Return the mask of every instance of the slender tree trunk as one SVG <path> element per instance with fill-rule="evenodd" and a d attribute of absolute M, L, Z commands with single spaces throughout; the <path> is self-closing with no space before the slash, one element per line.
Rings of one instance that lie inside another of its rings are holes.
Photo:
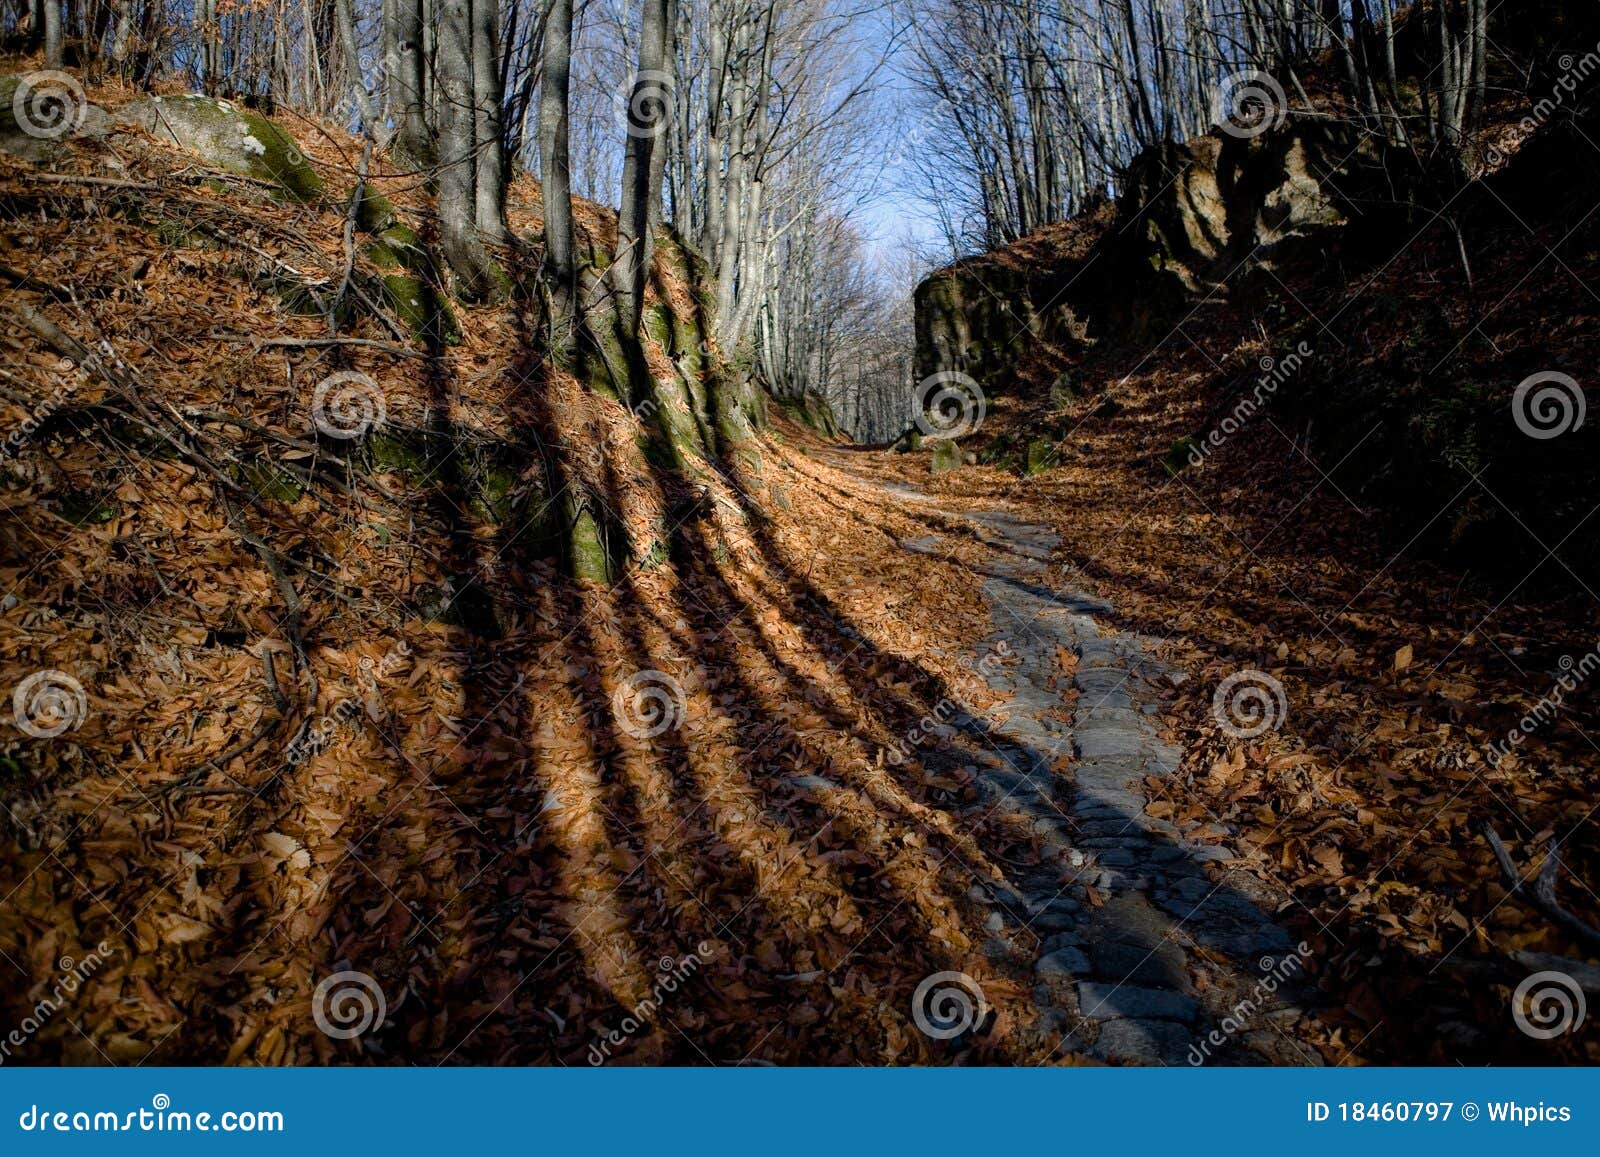
<path fill-rule="evenodd" d="M 355 19 L 351 0 L 335 0 L 335 20 L 340 42 L 340 51 L 344 58 L 353 101 L 362 121 L 364 131 L 371 136 L 378 128 L 374 109 L 366 84 L 357 47 Z"/>
<path fill-rule="evenodd" d="M 746 102 L 749 85 L 749 22 L 742 17 L 734 36 L 733 65 L 728 76 L 727 154 L 720 236 L 717 243 L 716 320 L 719 338 L 731 343 L 735 324 L 734 309 L 741 238 L 745 233 L 744 205 L 746 180 L 747 134 L 747 113 Z"/>
<path fill-rule="evenodd" d="M 559 350 L 569 349 L 576 329 L 576 281 L 574 232 L 571 199 L 569 144 L 570 112 L 570 64 L 573 0 L 553 0 L 545 31 L 541 67 L 539 114 L 539 146 L 544 208 L 546 277 L 552 305 L 552 344 Z"/>
<path fill-rule="evenodd" d="M 436 156 L 427 110 L 429 105 L 425 74 L 423 0 L 385 0 L 385 18 L 388 26 L 385 33 L 386 53 L 385 83 L 388 110 L 396 125 L 395 146 L 404 163 L 419 169 L 431 165 Z"/>
<path fill-rule="evenodd" d="M 503 91 L 500 56 L 498 0 L 471 0 L 472 36 L 472 77 L 474 112 L 475 184 L 475 222 L 481 238 L 495 245 L 506 244 L 509 236 L 504 213 L 506 187 L 505 138 L 502 119 Z"/>
<path fill-rule="evenodd" d="M 52 69 L 61 69 L 64 65 L 64 42 L 61 0 L 43 0 L 42 24 L 43 30 L 43 52 L 45 67 Z"/>
<path fill-rule="evenodd" d="M 129 60 L 133 38 L 135 34 L 134 5 L 132 0 L 115 0 L 114 9 L 114 20 L 110 53 L 115 68 L 122 79 L 129 79 Z"/>
<path fill-rule="evenodd" d="M 617 257 L 612 269 L 614 292 L 624 333 L 637 334 L 642 311 L 644 289 L 652 256 L 653 240 L 649 223 L 659 215 L 661 165 L 656 164 L 656 148 L 668 126 L 672 102 L 663 71 L 667 62 L 666 37 L 671 25 L 672 0 L 645 0 L 638 61 L 638 71 L 629 97 L 627 150 L 624 163 Z"/>
<path fill-rule="evenodd" d="M 438 199 L 443 253 L 457 279 L 457 294 L 467 300 L 481 300 L 496 293 L 495 270 L 477 234 L 476 206 L 475 122 L 471 0 L 442 0 L 437 31 L 439 132 Z"/>

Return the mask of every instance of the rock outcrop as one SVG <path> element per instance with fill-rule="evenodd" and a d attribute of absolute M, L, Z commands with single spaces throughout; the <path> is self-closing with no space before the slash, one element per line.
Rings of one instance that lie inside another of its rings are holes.
<path fill-rule="evenodd" d="M 960 262 L 928 277 L 915 292 L 918 377 L 954 370 L 970 375 L 987 391 L 1002 392 L 1012 385 L 1024 356 L 1040 347 L 1069 351 L 1092 343 L 1100 332 L 1134 323 L 1160 306 L 1217 292 L 1243 269 L 1271 267 L 1295 249 L 1345 225 L 1381 159 L 1374 146 L 1347 127 L 1324 122 L 1292 123 L 1252 139 L 1217 134 L 1150 150 L 1130 165 L 1119 200 L 996 252 Z"/>

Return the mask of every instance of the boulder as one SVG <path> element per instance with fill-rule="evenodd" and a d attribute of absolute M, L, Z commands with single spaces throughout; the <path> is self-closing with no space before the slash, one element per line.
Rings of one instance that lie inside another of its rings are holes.
<path fill-rule="evenodd" d="M 121 109 L 121 119 L 140 126 L 159 139 L 197 153 L 217 168 L 273 183 L 296 200 L 311 202 L 322 196 L 322 182 L 297 145 L 294 138 L 259 113 L 229 101 L 195 94 L 155 96 L 135 101 Z"/>
<path fill-rule="evenodd" d="M 60 154 L 66 141 L 72 137 L 103 138 L 112 124 L 110 114 L 87 101 L 80 86 L 67 74 L 59 72 L 33 72 L 24 74 L 0 76 L 0 151 L 37 164 L 49 163 Z"/>

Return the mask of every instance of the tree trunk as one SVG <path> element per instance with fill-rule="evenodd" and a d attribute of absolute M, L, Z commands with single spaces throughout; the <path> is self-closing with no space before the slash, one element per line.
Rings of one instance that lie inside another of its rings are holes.
<path fill-rule="evenodd" d="M 64 45 L 61 0 L 43 0 L 43 51 L 45 67 L 51 69 L 61 69 L 64 65 Z"/>
<path fill-rule="evenodd" d="M 361 118 L 364 132 L 371 136 L 378 128 L 373 105 L 367 89 L 357 46 L 355 19 L 351 0 L 335 0 L 335 17 L 340 43 L 340 51 L 344 58 L 353 102 Z"/>
<path fill-rule="evenodd" d="M 480 237 L 492 244 L 503 245 L 508 239 L 504 208 L 507 185 L 502 114 L 502 83 L 500 59 L 498 0 L 471 0 L 472 38 L 472 78 L 474 113 L 475 184 L 475 221 Z"/>
<path fill-rule="evenodd" d="M 395 147 L 403 162 L 418 169 L 431 166 L 436 154 L 427 114 L 428 102 L 425 73 L 423 0 L 385 0 L 386 98 L 389 113 L 396 125 Z"/>
<path fill-rule="evenodd" d="M 543 190 L 546 275 L 552 306 L 552 345 L 559 351 L 570 349 L 576 326 L 576 281 L 574 232 L 571 199 L 569 141 L 570 117 L 570 59 L 573 10 L 573 0 L 554 0 L 545 30 L 541 68 L 539 115 L 540 170 Z"/>
<path fill-rule="evenodd" d="M 457 295 L 468 301 L 485 299 L 496 294 L 496 271 L 477 233 L 474 82 L 472 43 L 472 0 L 442 0 L 437 31 L 437 80 L 439 119 L 438 205 L 443 253 L 457 280 Z"/>
<path fill-rule="evenodd" d="M 628 100 L 628 140 L 624 166 L 618 232 L 618 252 L 614 263 L 612 289 L 617 299 L 620 322 L 625 333 L 637 334 L 642 311 L 644 287 L 650 266 L 653 245 L 650 224 L 659 214 L 661 166 L 656 162 L 657 145 L 667 128 L 673 102 L 664 68 L 667 62 L 666 40 L 671 24 L 671 0 L 645 0 L 637 72 Z"/>

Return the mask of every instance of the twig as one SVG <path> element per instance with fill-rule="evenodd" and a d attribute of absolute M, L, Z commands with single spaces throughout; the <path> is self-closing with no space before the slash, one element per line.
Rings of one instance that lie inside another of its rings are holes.
<path fill-rule="evenodd" d="M 1600 931 L 1561 906 L 1556 896 L 1556 885 L 1559 868 L 1559 843 L 1552 839 L 1547 856 L 1541 866 L 1531 892 L 1523 887 L 1527 882 L 1518 870 L 1508 850 L 1492 826 L 1485 823 L 1482 829 L 1512 893 L 1520 892 L 1525 901 L 1592 952 L 1600 952 Z"/>
<path fill-rule="evenodd" d="M 201 335 L 210 340 L 236 342 L 242 344 L 252 344 L 261 348 L 320 348 L 342 346 L 368 348 L 396 356 L 426 361 L 428 354 L 401 345 L 369 339 L 349 337 L 297 338 L 262 338 L 247 334 L 220 333 Z"/>
<path fill-rule="evenodd" d="M 158 191 L 162 189 L 161 185 L 155 183 L 131 181 L 126 179 L 47 173 L 21 173 L 16 175 L 24 180 L 57 184 L 83 184 L 92 186 L 147 191 Z"/>
<path fill-rule="evenodd" d="M 373 143 L 369 135 L 364 143 L 356 182 L 344 224 L 343 237 L 344 263 L 340 283 L 328 307 L 327 316 L 329 337 L 338 337 L 338 311 L 350 286 L 356 261 L 355 235 L 358 215 L 366 196 L 366 184 Z"/>
<path fill-rule="evenodd" d="M 226 520 L 239 538 L 252 548 L 270 572 L 285 602 L 288 614 L 286 625 L 298 661 L 309 669 L 309 664 L 305 655 L 303 630 L 304 606 L 297 589 L 288 577 L 276 552 L 262 539 L 250 530 L 238 508 L 227 493 L 219 487 L 218 496 L 223 506 Z"/>
<path fill-rule="evenodd" d="M 210 474 L 227 489 L 241 494 L 246 492 L 210 459 L 173 433 L 171 428 L 141 398 L 136 382 L 93 350 L 79 342 L 24 302 L 16 301 L 11 304 L 23 325 L 56 352 L 96 374 L 116 391 L 134 411 L 133 417 L 172 447 L 186 461 Z M 199 434 L 174 412 L 178 428 L 193 439 Z"/>
<path fill-rule="evenodd" d="M 204 788 L 198 786 L 197 780 L 210 769 L 225 775 L 224 767 L 234 759 L 248 752 L 279 727 L 289 712 L 289 704 L 278 683 L 270 647 L 264 640 L 261 646 L 263 679 L 274 709 L 264 713 L 252 734 L 220 754 L 208 759 L 199 767 L 160 789 L 160 794 L 178 797 L 199 794 L 251 794 L 251 789 L 240 787 Z"/>

